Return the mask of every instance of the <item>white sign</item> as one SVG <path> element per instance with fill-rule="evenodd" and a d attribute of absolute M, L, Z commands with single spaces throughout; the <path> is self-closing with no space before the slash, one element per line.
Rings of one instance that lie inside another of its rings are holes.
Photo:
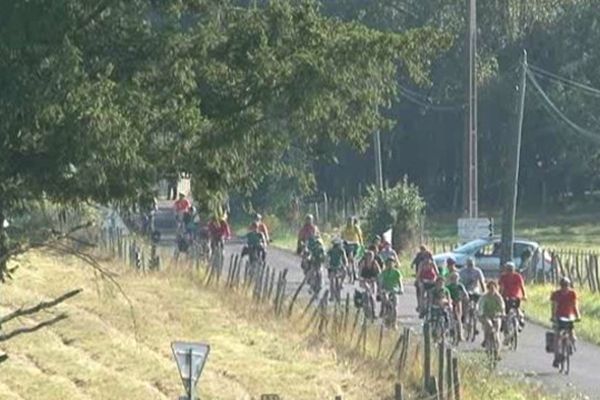
<path fill-rule="evenodd" d="M 189 399 L 193 399 L 193 390 L 201 374 L 209 353 L 210 351 L 210 345 L 202 343 L 184 342 L 176 341 L 171 344 L 172 349 L 184 387 L 187 393 Z"/>
<path fill-rule="evenodd" d="M 390 229 L 388 230 L 382 234 L 382 239 L 386 242 L 392 244 L 392 229 Z"/>
<path fill-rule="evenodd" d="M 465 242 L 470 241 L 475 239 L 491 237 L 493 234 L 493 218 L 460 218 L 458 221 L 458 234 L 460 242 Z"/>

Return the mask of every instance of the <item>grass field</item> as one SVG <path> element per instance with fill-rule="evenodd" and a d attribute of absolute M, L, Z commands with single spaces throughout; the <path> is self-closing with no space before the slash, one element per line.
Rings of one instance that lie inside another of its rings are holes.
<path fill-rule="evenodd" d="M 262 393 L 277 393 L 288 399 L 325 399 L 341 393 L 347 399 L 383 398 L 384 392 L 391 389 L 380 378 L 349 363 L 341 362 L 331 348 L 307 342 L 292 330 L 273 321 L 243 318 L 212 291 L 202 290 L 192 282 L 188 273 L 171 272 L 142 277 L 133 273 L 124 273 L 119 280 L 132 302 L 135 321 L 127 303 L 111 285 L 97 280 L 87 266 L 68 258 L 43 257 L 40 253 L 33 253 L 23 260 L 16 280 L 3 287 L 2 311 L 55 296 L 73 287 L 83 287 L 85 292 L 57 309 L 69 313 L 69 319 L 51 328 L 15 339 L 1 345 L 11 358 L 2 365 L 2 378 L 0 382 L 0 399 L 173 399 L 184 392 L 171 354 L 170 343 L 174 339 L 205 341 L 211 344 L 212 351 L 200 382 L 201 399 L 257 399 Z M 19 323 L 33 322 L 23 318 Z"/>
<path fill-rule="evenodd" d="M 170 350 L 171 340 L 194 340 L 210 342 L 212 351 L 200 382 L 199 393 L 202 399 L 254 399 L 265 393 L 278 393 L 285 399 L 333 399 L 335 395 L 342 395 L 344 399 L 390 399 L 394 376 L 341 349 L 335 342 L 317 339 L 298 328 L 298 322 L 271 318 L 232 296 L 224 297 L 213 289 L 199 284 L 196 273 L 175 269 L 145 276 L 112 267 L 121 273 L 119 281 L 129 298 L 133 309 L 116 288 L 95 276 L 87 266 L 72 258 L 48 256 L 35 251 L 21 261 L 17 280 L 4 286 L 2 306 L 3 313 L 18 306 L 32 304 L 76 287 L 84 287 L 83 294 L 58 307 L 55 312 L 69 312 L 69 319 L 51 328 L 4 343 L 1 347 L 11 358 L 4 363 L 0 385 L 0 399 L 173 399 L 184 392 Z M 533 384 L 487 373 L 478 362 L 464 359 L 463 366 L 464 399 L 542 400 L 555 398 L 542 392 Z M 409 391 L 420 381 L 407 381 Z M 418 360 L 410 366 L 419 370 Z M 35 322 L 24 319 L 19 324 Z M 2 327 L 8 331 L 16 325 Z"/>
<path fill-rule="evenodd" d="M 541 216 L 537 215 L 527 215 L 518 217 L 516 225 L 516 236 L 536 241 L 549 248 L 557 248 L 600 251 L 600 213 L 591 213 L 561 214 Z M 456 216 L 441 215 L 428 217 L 426 229 L 430 237 L 456 243 L 457 237 Z M 495 218 L 495 233 L 500 234 L 501 224 L 501 218 Z"/>
<path fill-rule="evenodd" d="M 577 335 L 589 341 L 600 345 L 600 294 L 591 292 L 584 289 L 578 289 L 578 293 L 580 309 L 582 316 L 581 322 L 577 323 L 576 327 Z M 528 301 L 524 303 L 524 309 L 530 318 L 546 326 L 550 326 L 550 304 L 549 299 L 552 292 L 555 288 L 549 285 L 535 285 L 528 288 Z"/>

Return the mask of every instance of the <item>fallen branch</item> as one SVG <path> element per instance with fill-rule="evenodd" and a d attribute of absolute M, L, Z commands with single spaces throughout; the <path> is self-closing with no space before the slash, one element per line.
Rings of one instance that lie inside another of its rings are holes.
<path fill-rule="evenodd" d="M 24 327 L 16 329 L 6 334 L 0 334 L 0 342 L 9 340 L 16 336 L 23 334 L 30 333 L 34 332 L 41 329 L 55 324 L 69 317 L 63 313 L 51 319 L 44 321 L 33 326 L 28 327 Z"/>
<path fill-rule="evenodd" d="M 23 316 L 37 313 L 45 309 L 53 307 L 64 301 L 77 295 L 82 292 L 83 289 L 75 289 L 60 296 L 53 300 L 45 302 L 41 302 L 33 307 L 27 308 L 20 308 L 9 314 L 5 316 L 0 318 L 0 326 L 5 323 L 15 318 Z"/>

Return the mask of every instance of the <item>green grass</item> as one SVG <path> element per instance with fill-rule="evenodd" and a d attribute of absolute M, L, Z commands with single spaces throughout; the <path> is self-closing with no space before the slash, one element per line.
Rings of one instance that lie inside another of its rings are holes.
<path fill-rule="evenodd" d="M 584 289 L 578 289 L 579 305 L 582 319 L 576 326 L 577 335 L 589 341 L 600 345 L 600 294 L 591 292 Z M 552 292 L 555 288 L 550 285 L 533 285 L 527 288 L 528 299 L 523 305 L 525 311 L 528 317 L 545 326 L 550 326 L 550 304 L 549 299 Z"/>
<path fill-rule="evenodd" d="M 600 251 L 600 225 L 596 222 L 600 220 L 600 213 L 584 213 L 580 214 L 561 214 L 541 216 L 537 215 L 527 215 L 518 217 L 516 225 L 516 236 L 536 241 L 549 248 Z M 429 217 L 426 229 L 430 237 L 450 242 L 457 242 L 456 216 L 439 215 Z M 501 218 L 495 218 L 495 233 L 500 235 L 501 225 Z"/>
<path fill-rule="evenodd" d="M 306 319 L 277 319 L 236 296 L 222 296 L 222 289 L 199 285 L 200 275 L 183 266 L 172 266 L 158 273 L 141 275 L 112 263 L 104 265 L 119 273 L 119 281 L 128 295 L 134 310 L 134 320 L 128 304 L 114 289 L 92 273 L 86 265 L 73 258 L 57 257 L 34 252 L 21 259 L 17 279 L 3 287 L 2 312 L 54 296 L 74 287 L 84 287 L 84 293 L 58 308 L 69 313 L 69 319 L 48 329 L 3 343 L 0 348 L 12 357 L 4 365 L 0 391 L 2 399 L 34 399 L 44 392 L 43 399 L 172 399 L 183 392 L 168 344 L 175 339 L 208 341 L 212 346 L 212 352 L 200 382 L 200 394 L 202 399 L 255 399 L 263 393 L 279 393 L 283 398 L 304 399 L 327 399 L 339 394 L 345 399 L 389 399 L 395 378 L 387 363 L 378 363 L 347 350 L 356 343 L 345 340 L 346 351 L 333 340 L 324 340 L 306 331 Z M 544 394 L 537 385 L 491 374 L 481 367 L 480 360 L 461 361 L 464 399 L 548 400 L 557 398 Z M 419 386 L 420 363 L 418 357 L 409 359 L 410 370 L 405 376 L 409 399 L 415 398 L 410 392 Z M 373 330 L 366 350 L 372 357 L 377 351 L 376 334 Z M 17 323 L 34 322 L 40 316 Z M 5 331 L 15 327 L 7 324 Z"/>

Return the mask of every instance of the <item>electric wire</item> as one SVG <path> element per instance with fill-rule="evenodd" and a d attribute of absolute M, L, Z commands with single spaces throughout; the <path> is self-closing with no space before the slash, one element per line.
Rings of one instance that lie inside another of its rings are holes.
<path fill-rule="evenodd" d="M 567 117 L 552 101 L 547 94 L 541 87 L 534 74 L 528 67 L 526 73 L 528 78 L 544 101 L 543 104 L 549 113 L 554 117 L 568 126 L 577 133 L 585 137 L 598 143 L 600 143 L 600 134 L 589 130 L 580 126 Z"/>
<path fill-rule="evenodd" d="M 559 82 L 582 90 L 592 95 L 600 97 L 600 90 L 585 84 L 573 80 L 568 78 L 563 77 L 548 71 L 534 65 L 528 65 L 528 67 L 532 73 L 544 78 L 555 82 Z"/>

